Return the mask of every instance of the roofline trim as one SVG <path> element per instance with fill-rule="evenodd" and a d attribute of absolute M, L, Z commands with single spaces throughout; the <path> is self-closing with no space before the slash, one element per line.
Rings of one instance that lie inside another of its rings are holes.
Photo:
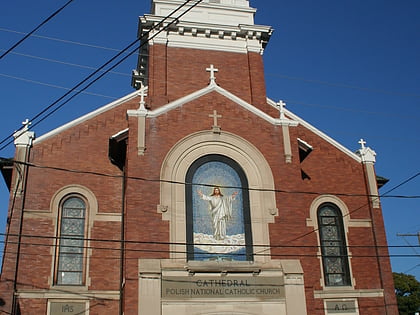
<path fill-rule="evenodd" d="M 138 96 L 140 89 L 133 92 L 114 101 L 97 109 L 78 118 L 50 131 L 35 139 L 33 143 L 37 144 L 62 132 L 81 123 L 109 110 L 121 104 Z"/>
<path fill-rule="evenodd" d="M 341 151 L 360 163 L 362 162 L 361 158 L 355 153 L 350 150 L 341 144 L 324 133 L 309 123 L 290 111 L 286 108 L 284 108 L 285 112 L 291 119 L 299 122 L 299 124 L 300 124 L 316 134 L 334 146 Z M 272 106 L 276 107 L 276 102 L 268 98 L 267 97 L 267 102 Z"/>
<path fill-rule="evenodd" d="M 212 92 L 216 92 L 223 96 L 259 117 L 268 122 L 274 125 L 286 125 L 295 126 L 299 123 L 290 119 L 286 119 L 274 118 L 251 104 L 247 102 L 223 88 L 219 86 L 215 83 L 210 83 L 209 85 L 202 89 L 196 91 L 192 93 L 169 103 L 154 110 L 147 110 L 145 111 L 140 109 L 127 111 L 128 116 L 145 116 L 148 118 L 154 118 L 159 116 L 170 111 L 179 107 L 187 103 L 195 100 L 207 94 Z"/>

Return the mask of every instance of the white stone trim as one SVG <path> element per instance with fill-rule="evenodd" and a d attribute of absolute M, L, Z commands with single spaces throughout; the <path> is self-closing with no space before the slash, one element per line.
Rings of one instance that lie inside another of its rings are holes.
<path fill-rule="evenodd" d="M 215 14 L 214 7 L 212 12 L 207 12 L 200 6 L 182 18 L 181 20 L 174 23 L 175 17 L 167 18 L 164 27 L 171 23 L 165 31 L 152 28 L 159 23 L 176 8 L 172 4 L 173 8 L 167 8 L 164 10 L 155 10 L 157 15 L 146 14 L 140 18 L 140 26 L 139 33 L 144 35 L 149 32 L 149 44 L 166 44 L 170 47 L 191 48 L 196 49 L 211 50 L 242 53 L 254 52 L 262 54 L 266 45 L 274 31 L 270 26 L 260 25 L 253 25 L 253 12 L 247 12 L 250 18 L 241 19 L 237 19 L 238 14 L 230 12 L 228 15 L 225 9 Z M 214 18 L 217 15 L 224 16 L 220 19 Z"/>
<path fill-rule="evenodd" d="M 22 298 L 33 299 L 62 299 L 66 301 L 73 300 L 79 302 L 93 298 L 98 299 L 106 299 L 119 300 L 120 292 L 116 291 L 82 290 L 80 287 L 62 286 L 62 290 L 58 289 L 42 290 L 19 289 L 17 292 L 18 297 Z"/>
<path fill-rule="evenodd" d="M 324 302 L 324 309 L 325 315 L 337 313 L 344 313 L 348 315 L 359 315 L 359 311 L 358 300 L 354 298 L 336 298 L 332 299 L 325 299 Z M 353 302 L 355 307 L 354 312 L 350 309 L 346 309 L 345 312 L 338 310 L 340 311 L 329 311 L 327 305 L 328 307 L 328 302 L 331 302 L 337 304 L 335 305 L 340 305 L 341 303 L 346 304 Z"/>
<path fill-rule="evenodd" d="M 222 22 L 232 24 L 254 24 L 254 15 L 257 9 L 249 7 L 249 3 L 240 5 L 230 3 L 228 4 L 226 0 L 221 0 L 221 3 L 213 4 L 208 1 L 204 1 L 199 4 L 192 10 L 182 17 L 181 20 L 196 21 L 203 21 L 206 23 L 213 23 Z M 153 0 L 154 7 L 153 14 L 160 16 L 166 16 L 170 14 L 184 2 L 182 1 Z M 190 3 L 186 8 L 182 9 L 173 16 L 178 16 L 187 10 L 194 3 Z"/>
<path fill-rule="evenodd" d="M 115 213 L 99 213 L 98 202 L 93 192 L 88 188 L 81 185 L 74 184 L 63 187 L 56 191 L 56 192 L 51 199 L 50 206 L 50 215 L 44 212 L 40 212 L 45 216 L 51 218 L 54 229 L 54 236 L 58 235 L 59 226 L 57 225 L 58 221 L 60 206 L 63 199 L 69 195 L 80 195 L 86 200 L 86 236 L 88 240 L 86 242 L 86 253 L 84 285 L 76 287 L 80 290 L 87 290 L 90 284 L 89 269 L 90 271 L 90 258 L 92 251 L 90 247 L 91 230 L 93 227 L 95 221 L 121 222 L 121 214 Z M 56 247 L 53 239 L 50 252 L 52 257 L 51 270 L 50 276 L 48 280 L 49 285 L 53 288 L 58 287 L 63 287 L 67 288 L 72 286 L 58 286 L 54 284 L 55 265 L 56 255 Z M 31 216 L 35 216 L 34 212 Z"/>
<path fill-rule="evenodd" d="M 318 222 L 317 213 L 320 206 L 325 203 L 331 203 L 338 207 L 342 215 L 342 219 L 344 231 L 344 235 L 347 247 L 348 260 L 349 272 L 349 276 L 351 280 L 351 286 L 345 287 L 352 289 L 356 286 L 356 281 L 353 276 L 351 260 L 352 258 L 352 254 L 349 248 L 348 235 L 350 223 L 350 213 L 347 206 L 341 199 L 336 196 L 332 195 L 320 195 L 313 200 L 310 207 L 309 211 L 310 217 L 306 219 L 308 227 L 312 227 L 316 233 L 318 248 L 317 255 L 321 272 L 320 285 L 324 288 L 328 290 L 334 290 L 338 288 L 332 287 L 326 287 L 325 282 L 322 256 Z"/>
<path fill-rule="evenodd" d="M 236 315 L 276 314 L 280 315 L 293 314 L 306 315 L 306 300 L 303 277 L 303 271 L 299 260 L 272 260 L 265 264 L 261 264 L 254 262 L 233 262 L 227 266 L 216 262 L 183 262 L 178 260 L 162 259 L 139 259 L 139 303 L 145 306 L 139 309 L 138 315 L 160 314 L 167 315 L 185 315 L 196 314 L 217 315 L 221 314 Z M 201 277 L 208 277 L 224 279 L 228 278 L 231 273 L 246 278 L 257 277 L 261 279 L 276 278 L 283 278 L 284 296 L 277 299 L 267 300 L 256 297 L 249 296 L 245 298 L 227 297 L 222 298 L 196 297 L 192 299 L 180 296 L 178 300 L 166 299 L 162 296 L 162 280 L 166 277 L 194 278 L 194 276 Z M 253 270 L 258 270 L 255 274 Z"/>
<path fill-rule="evenodd" d="M 261 118 L 273 125 L 284 125 L 284 119 L 276 118 L 271 117 L 271 116 L 240 98 L 214 83 L 213 83 L 202 89 L 196 91 L 192 93 L 151 111 L 147 111 L 147 118 L 155 118 L 170 111 L 179 107 L 187 103 L 195 100 L 199 98 L 212 92 L 216 92 L 225 97 Z M 144 112 L 139 110 L 128 110 L 127 112 L 128 116 L 140 117 L 140 116 L 144 115 Z M 290 126 L 297 126 L 299 122 L 288 119 L 289 123 L 287 124 Z"/>
<path fill-rule="evenodd" d="M 161 179 L 160 204 L 156 208 L 166 210 L 162 215 L 163 220 L 168 220 L 170 228 L 170 250 L 172 259 L 186 260 L 185 245 L 178 245 L 174 243 L 185 244 L 186 240 L 186 220 L 185 185 L 172 185 L 167 181 L 185 182 L 186 174 L 192 163 L 200 157 L 210 154 L 219 154 L 229 157 L 241 165 L 248 180 L 249 188 L 261 188 L 266 191 L 249 190 L 253 243 L 257 245 L 270 244 L 268 224 L 274 222 L 274 218 L 278 213 L 274 190 L 274 178 L 269 165 L 260 151 L 246 140 L 234 134 L 223 132 L 215 134 L 210 130 L 192 134 L 179 141 L 167 154 L 161 168 Z M 270 248 L 254 247 L 254 253 L 264 252 L 265 256 L 256 256 L 255 262 L 267 262 L 270 258 Z"/>
<path fill-rule="evenodd" d="M 198 36 L 193 38 L 189 36 L 174 35 L 168 35 L 168 47 L 196 49 L 205 50 L 218 51 L 238 53 L 245 54 L 250 51 L 261 53 L 262 49 L 261 47 L 254 48 L 253 50 L 248 49 L 247 41 L 241 40 L 222 40 L 219 38 L 209 38 L 202 36 Z"/>
<path fill-rule="evenodd" d="M 138 96 L 140 91 L 135 91 L 131 93 L 110 103 L 91 112 L 78 118 L 63 125 L 37 138 L 32 143 L 37 144 L 58 134 L 68 129 L 78 125 L 103 113 L 124 103 Z"/>
<path fill-rule="evenodd" d="M 381 289 L 357 289 L 359 290 L 344 288 L 337 288 L 337 290 L 314 290 L 314 298 L 320 298 L 324 299 L 328 298 L 332 299 L 349 298 L 376 298 L 384 296 L 384 291 Z"/>
<path fill-rule="evenodd" d="M 85 310 L 83 313 L 83 314 L 88 315 L 90 314 L 90 303 L 89 299 L 82 299 L 75 297 L 76 298 L 66 299 L 61 298 L 57 299 L 54 299 L 48 300 L 47 307 L 47 315 L 51 315 L 51 307 L 52 309 L 51 303 L 85 303 Z"/>

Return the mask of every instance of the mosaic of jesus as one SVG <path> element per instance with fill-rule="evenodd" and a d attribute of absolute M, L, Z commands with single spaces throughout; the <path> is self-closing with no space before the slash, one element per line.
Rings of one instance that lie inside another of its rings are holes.
<path fill-rule="evenodd" d="M 193 228 L 194 260 L 246 260 L 246 251 L 245 230 L 243 204 L 243 194 L 241 188 L 242 184 L 237 172 L 229 165 L 225 163 L 217 161 L 213 161 L 202 164 L 195 172 L 191 182 L 202 184 L 194 186 L 192 195 L 193 211 Z"/>

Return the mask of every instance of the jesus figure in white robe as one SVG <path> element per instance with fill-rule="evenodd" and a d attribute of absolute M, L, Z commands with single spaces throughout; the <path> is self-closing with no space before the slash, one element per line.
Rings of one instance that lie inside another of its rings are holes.
<path fill-rule="evenodd" d="M 221 240 L 225 239 L 226 235 L 226 231 L 227 221 L 232 218 L 233 208 L 233 202 L 238 192 L 234 192 L 231 196 L 223 196 L 218 187 L 215 187 L 211 196 L 204 195 L 199 189 L 198 193 L 201 199 L 204 200 L 209 201 L 209 210 L 212 216 L 212 222 L 215 240 Z"/>

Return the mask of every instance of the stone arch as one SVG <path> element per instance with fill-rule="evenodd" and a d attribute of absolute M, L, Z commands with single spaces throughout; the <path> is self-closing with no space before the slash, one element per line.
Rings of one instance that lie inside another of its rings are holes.
<path fill-rule="evenodd" d="M 250 190 L 249 194 L 251 214 L 252 233 L 254 245 L 269 245 L 269 237 L 268 224 L 274 222 L 274 218 L 278 213 L 276 206 L 274 187 L 274 178 L 270 167 L 263 155 L 256 147 L 246 140 L 234 134 L 225 132 L 217 135 L 211 131 L 201 131 L 187 136 L 174 145 L 167 154 L 162 165 L 161 171 L 160 204 L 157 210 L 162 213 L 163 219 L 170 222 L 170 244 L 171 259 L 186 259 L 185 249 L 186 237 L 186 206 L 184 181 L 187 172 L 192 163 L 200 157 L 211 154 L 218 154 L 226 156 L 241 165 L 247 177 Z M 268 255 L 254 257 L 256 262 L 265 262 L 270 260 L 270 248 L 268 246 L 255 248 L 254 252 L 263 252 Z"/>

